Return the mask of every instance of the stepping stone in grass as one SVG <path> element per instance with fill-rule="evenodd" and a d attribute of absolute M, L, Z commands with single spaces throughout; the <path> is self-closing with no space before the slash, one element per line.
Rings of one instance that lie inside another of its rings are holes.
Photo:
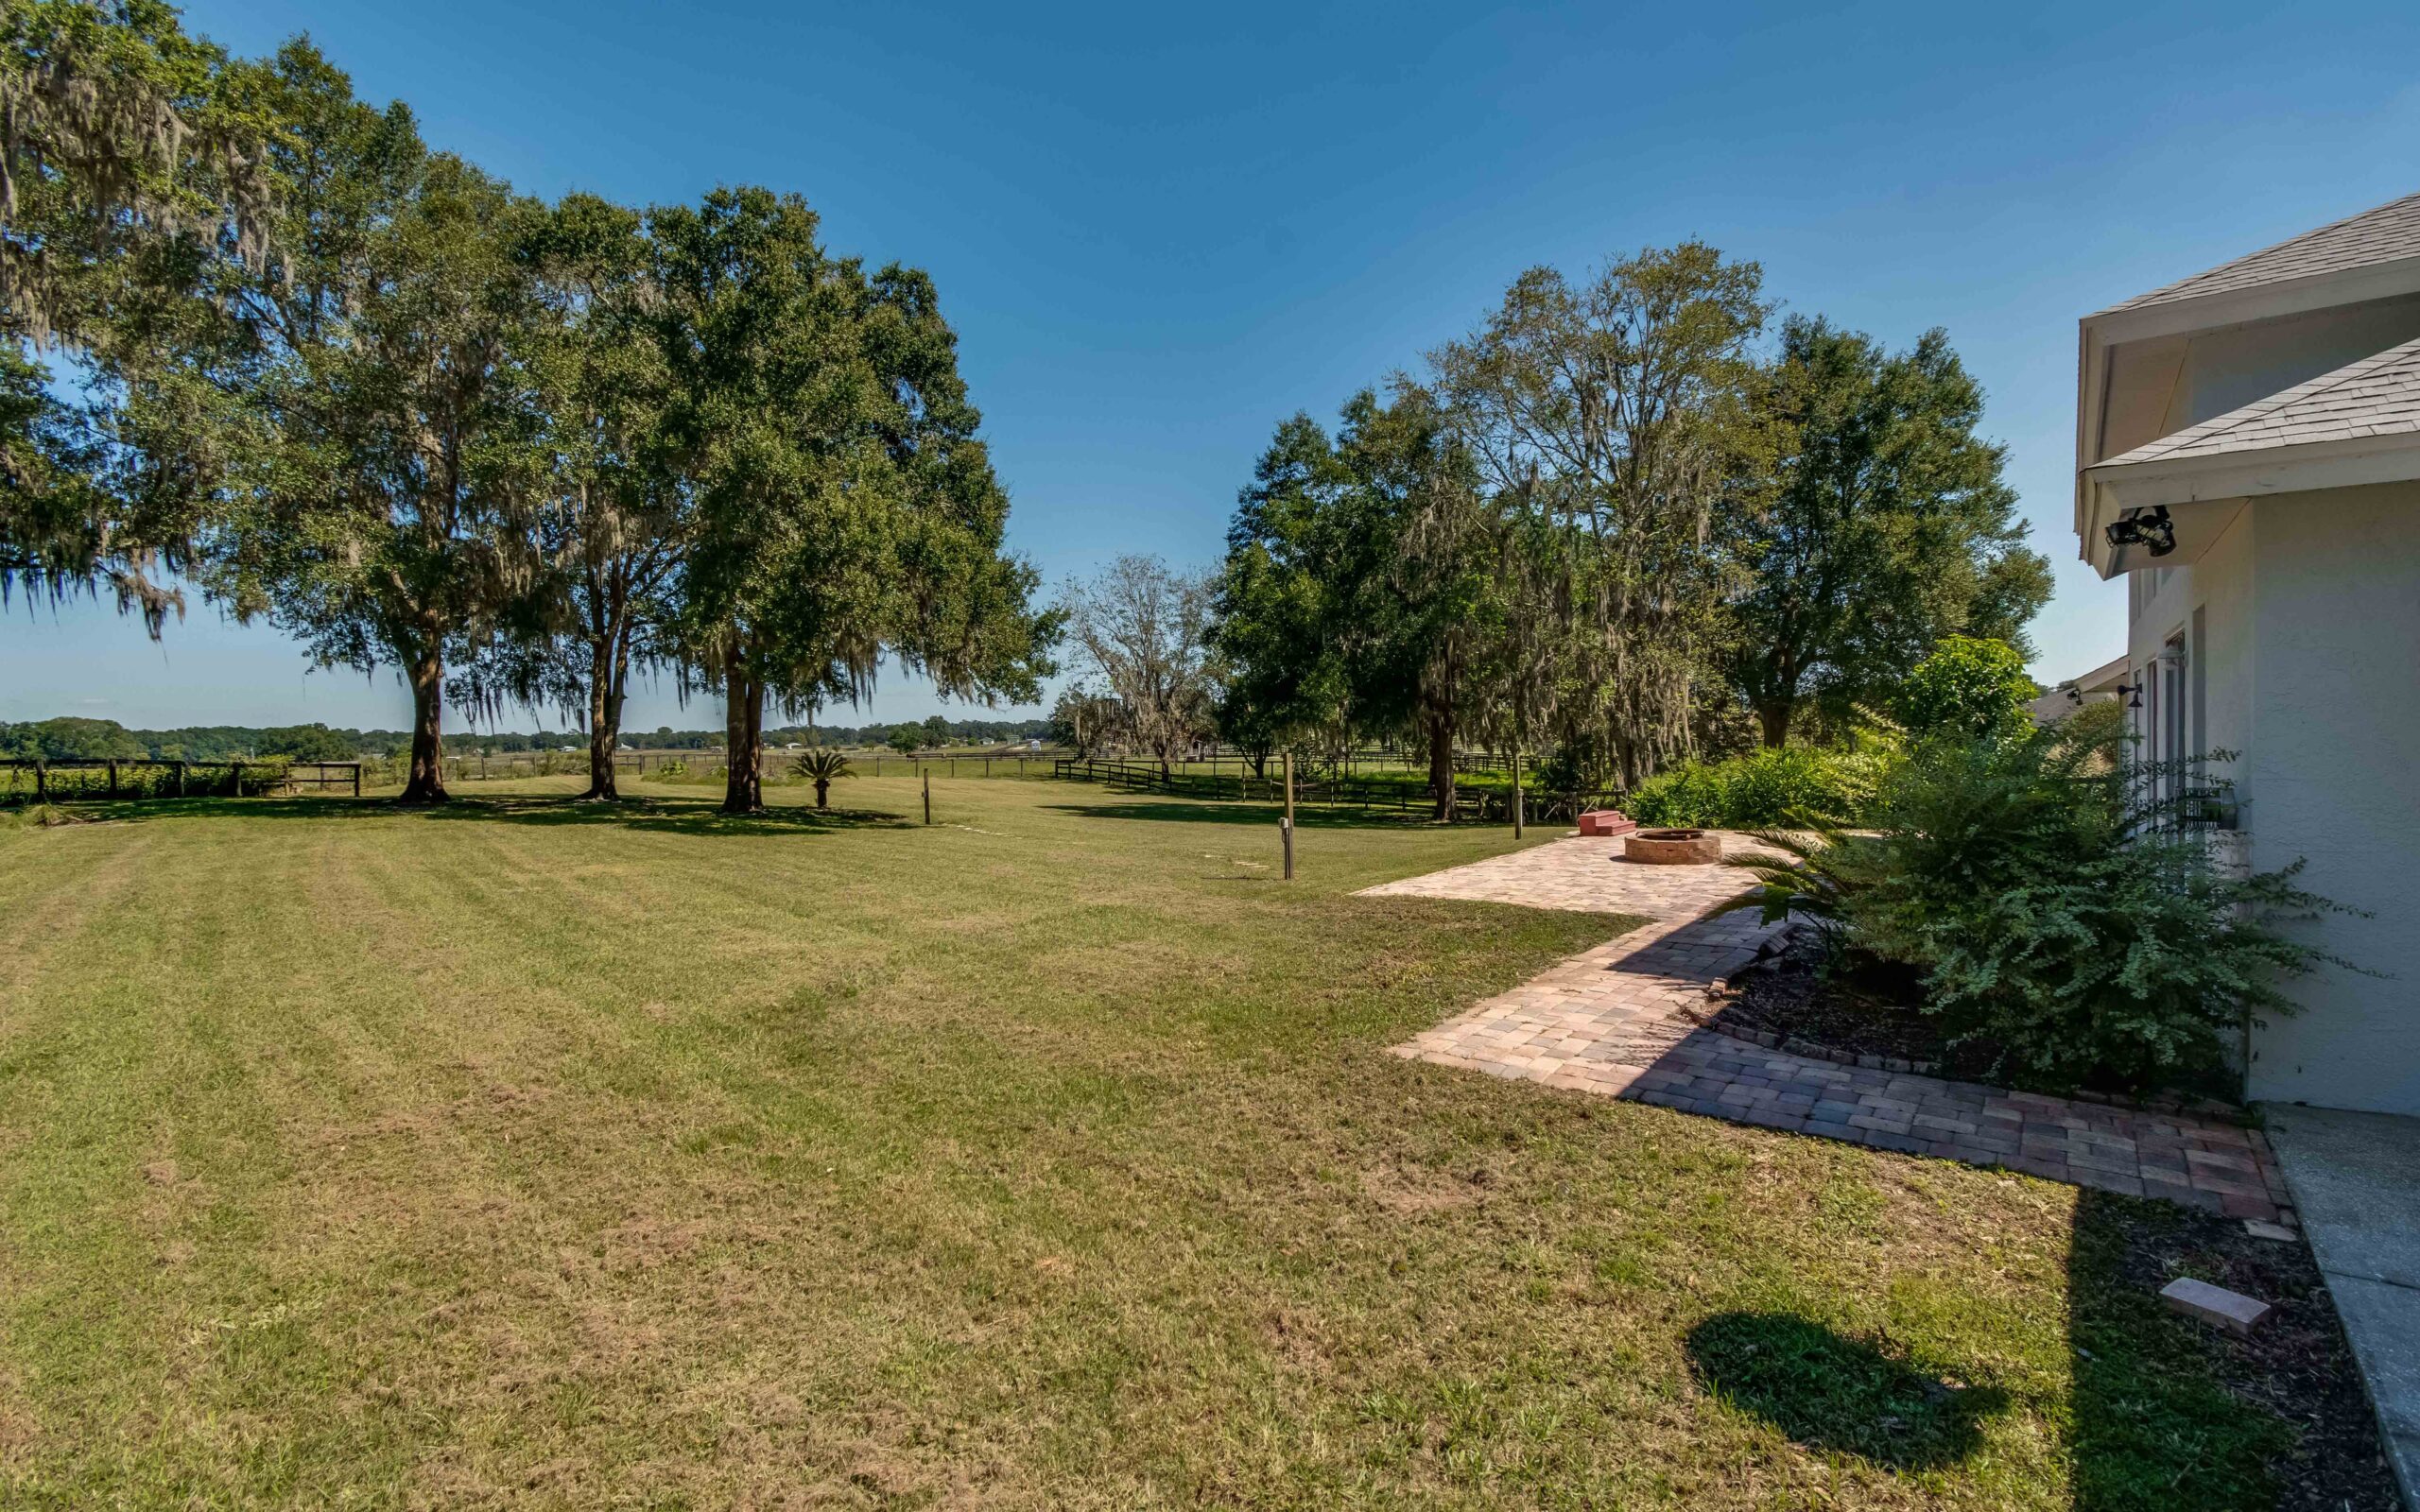
<path fill-rule="evenodd" d="M 2199 1280 L 2180 1278 L 2162 1289 L 2159 1295 L 2173 1311 L 2247 1336 L 2274 1311 L 2271 1305 L 2235 1292 Z"/>

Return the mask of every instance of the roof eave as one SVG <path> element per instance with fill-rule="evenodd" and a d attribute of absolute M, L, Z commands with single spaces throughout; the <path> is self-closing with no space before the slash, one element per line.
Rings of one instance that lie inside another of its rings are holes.
<path fill-rule="evenodd" d="M 2081 324 L 2106 345 L 2210 330 L 2420 292 L 2420 255 L 2202 295 L 2187 296 L 2146 305 L 2114 307 L 2084 317 Z"/>
<path fill-rule="evenodd" d="M 2079 474 L 2081 555 L 2105 579 L 2136 566 L 2132 550 L 2108 545 L 2105 525 L 2137 510 L 2234 502 L 2275 494 L 2420 480 L 2420 431 L 2396 433 L 2177 458 L 2160 457 L 2090 467 Z"/>

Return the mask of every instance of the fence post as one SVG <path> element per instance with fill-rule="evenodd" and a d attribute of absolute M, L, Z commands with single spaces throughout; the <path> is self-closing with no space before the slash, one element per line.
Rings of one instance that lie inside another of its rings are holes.
<path fill-rule="evenodd" d="M 235 760 L 231 763 L 231 797 L 241 798 L 241 775 L 244 763 L 240 760 Z"/>
<path fill-rule="evenodd" d="M 113 800 L 118 797 L 118 773 L 117 763 L 112 759 L 108 764 L 108 798 Z"/>
<path fill-rule="evenodd" d="M 176 796 L 181 799 L 185 797 L 186 761 L 179 760 L 175 765 Z"/>
<path fill-rule="evenodd" d="M 923 775 L 923 797 L 924 821 L 928 827 L 932 823 L 929 772 L 927 768 Z"/>
<path fill-rule="evenodd" d="M 35 763 L 36 793 L 36 801 L 46 801 L 47 795 L 46 782 L 46 761 L 38 758 Z"/>
<path fill-rule="evenodd" d="M 1512 811 L 1513 833 L 1516 841 L 1524 836 L 1524 811 L 1521 778 L 1521 754 L 1517 745 L 1512 756 Z"/>
<path fill-rule="evenodd" d="M 1285 793 L 1282 831 L 1284 875 L 1285 880 L 1291 881 L 1294 875 L 1294 790 L 1291 756 L 1290 751 L 1283 754 L 1284 789 Z"/>
<path fill-rule="evenodd" d="M 361 796 L 361 764 L 357 761 L 353 764 L 353 795 L 357 800 Z M 484 769 L 484 756 L 482 762 Z"/>

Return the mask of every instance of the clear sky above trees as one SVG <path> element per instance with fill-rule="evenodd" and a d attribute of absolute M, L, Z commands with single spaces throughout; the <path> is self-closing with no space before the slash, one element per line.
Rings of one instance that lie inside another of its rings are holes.
<path fill-rule="evenodd" d="M 2010 477 L 2059 576 L 2059 596 L 2033 628 L 2045 678 L 2105 661 L 2122 637 L 2121 593 L 2071 560 L 2073 318 L 2254 247 L 2411 190 L 2420 144 L 2420 15 L 2402 6 L 2058 8 L 1986 16 L 1927 7 L 1867 7 L 1847 16 L 1576 8 L 1504 16 L 1461 8 L 1224 10 L 1214 32 L 1196 14 L 936 7 L 916 24 L 878 9 L 423 4 L 205 0 L 187 9 L 191 26 L 247 55 L 307 28 L 372 99 L 408 99 L 428 138 L 535 194 L 588 188 L 631 202 L 692 200 L 715 181 L 761 181 L 808 196 L 835 249 L 926 266 L 940 285 L 1013 509 L 1008 541 L 1060 583 L 1129 550 L 1206 567 L 1273 420 L 1301 408 L 1325 416 L 1374 375 L 1465 329 L 1525 266 L 1570 268 L 1692 235 L 1764 264 L 1772 295 L 1901 348 L 1939 323 L 1989 395 L 1982 430 L 2012 444 Z M 157 647 L 104 604 L 28 616 L 17 604 L 0 627 L 0 719 L 86 713 L 137 725 L 308 720 L 398 729 L 409 703 L 392 676 L 308 675 L 302 652 L 266 629 L 233 630 L 200 608 Z M 633 726 L 703 724 L 664 684 L 633 697 Z M 873 716 L 917 717 L 940 706 L 908 679 L 886 679 Z"/>

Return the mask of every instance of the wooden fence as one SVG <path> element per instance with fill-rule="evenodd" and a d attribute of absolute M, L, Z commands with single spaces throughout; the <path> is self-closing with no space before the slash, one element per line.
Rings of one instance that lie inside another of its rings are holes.
<path fill-rule="evenodd" d="M 1216 800 L 1282 800 L 1282 783 L 1278 779 L 1241 771 L 1235 775 L 1163 769 L 1153 762 L 1069 758 L 1054 763 L 1052 775 L 1058 779 L 1098 782 L 1133 789 Z M 1295 791 L 1298 802 L 1320 802 L 1409 813 L 1434 811 L 1435 799 L 1426 785 L 1374 782 L 1349 774 L 1296 779 Z M 1615 791 L 1550 792 L 1524 788 L 1524 816 L 1538 822 L 1573 821 L 1587 809 L 1616 806 L 1622 795 Z M 1456 786 L 1454 816 L 1484 822 L 1511 820 L 1511 790 Z"/>
<path fill-rule="evenodd" d="M 256 797 L 305 790 L 347 789 L 354 798 L 361 795 L 360 762 L 292 762 L 282 759 L 214 762 L 89 759 L 0 761 L 0 771 L 9 775 L 0 791 L 43 802 L 212 796 Z"/>

